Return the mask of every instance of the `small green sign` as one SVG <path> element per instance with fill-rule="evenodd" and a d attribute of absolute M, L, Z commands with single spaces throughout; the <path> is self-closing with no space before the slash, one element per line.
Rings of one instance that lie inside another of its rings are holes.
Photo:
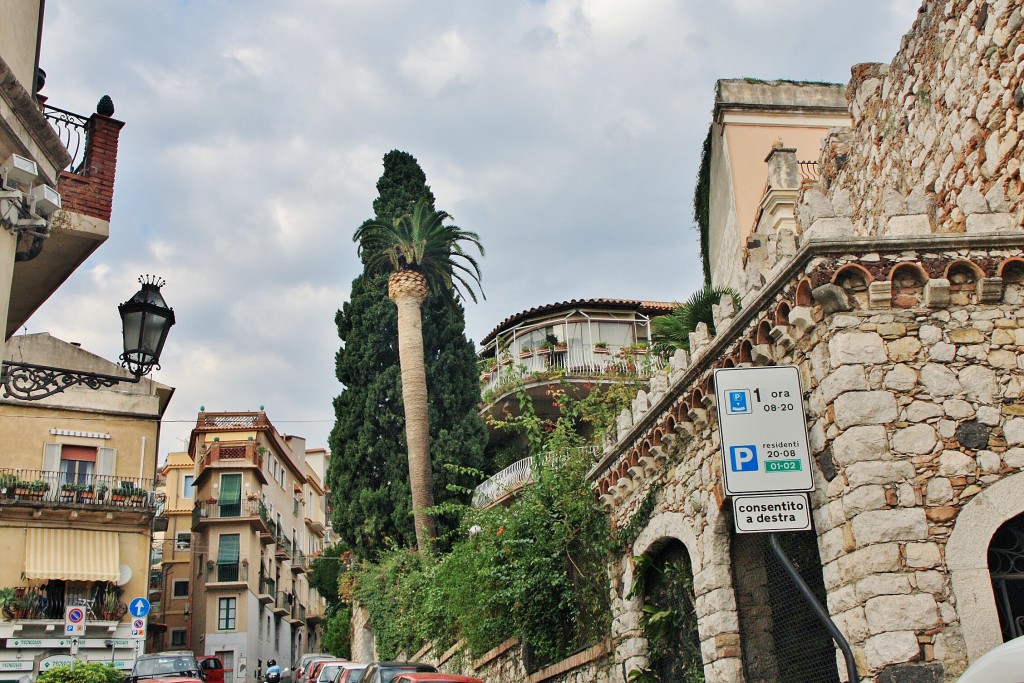
<path fill-rule="evenodd" d="M 770 460 L 765 463 L 766 467 L 766 472 L 770 473 L 775 472 L 786 472 L 801 471 L 801 461 L 796 459 L 792 460 Z"/>

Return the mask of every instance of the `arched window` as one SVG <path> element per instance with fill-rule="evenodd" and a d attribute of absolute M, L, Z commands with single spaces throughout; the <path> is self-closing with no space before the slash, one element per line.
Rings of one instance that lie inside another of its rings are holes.
<path fill-rule="evenodd" d="M 692 565 L 686 547 L 677 539 L 668 539 L 655 545 L 650 552 L 642 556 L 637 564 L 637 581 L 633 594 L 643 596 L 644 610 L 641 625 L 648 642 L 648 667 L 657 681 L 704 681 L 702 659 L 695 606 Z"/>
<path fill-rule="evenodd" d="M 985 275 L 980 268 L 969 261 L 959 260 L 949 265 L 946 272 L 946 277 L 950 283 L 950 299 L 951 305 L 967 305 L 977 300 L 977 280 Z"/>
<path fill-rule="evenodd" d="M 1024 515 L 1018 515 L 1002 525 L 992 538 L 988 550 L 988 562 L 1003 639 L 1007 641 L 1024 635 Z"/>

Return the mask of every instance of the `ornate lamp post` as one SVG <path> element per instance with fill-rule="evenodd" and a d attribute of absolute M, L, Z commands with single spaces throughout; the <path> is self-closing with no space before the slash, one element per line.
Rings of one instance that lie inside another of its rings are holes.
<path fill-rule="evenodd" d="M 0 384 L 3 388 L 5 396 L 29 401 L 37 400 L 59 393 L 74 385 L 82 385 L 92 389 L 111 387 L 121 383 L 136 383 L 153 369 L 159 369 L 158 361 L 170 328 L 175 322 L 173 310 L 165 302 L 160 292 L 165 281 L 154 277 L 147 276 L 138 278 L 143 287 L 127 301 L 118 307 L 122 320 L 124 351 L 119 358 L 133 376 L 129 378 L 4 360 L 0 372 Z"/>

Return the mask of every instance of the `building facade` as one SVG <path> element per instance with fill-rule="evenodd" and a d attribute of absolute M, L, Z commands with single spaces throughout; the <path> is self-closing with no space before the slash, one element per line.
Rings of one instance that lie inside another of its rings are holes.
<path fill-rule="evenodd" d="M 86 628 L 78 658 L 114 662 L 122 668 L 130 668 L 139 641 L 132 637 L 132 622 L 126 618 L 127 601 L 148 595 L 148 573 L 153 521 L 157 505 L 154 483 L 160 422 L 174 390 L 147 378 L 138 383 L 96 390 L 75 388 L 42 400 L 30 402 L 0 397 L 0 542 L 6 550 L 0 561 L 0 592 L 3 616 L 0 633 L 7 645 L 0 653 L 0 679 L 13 680 L 69 660 L 70 646 L 62 637 L 66 607 L 79 606 L 85 611 Z M 43 365 L 76 367 L 106 374 L 129 374 L 123 368 L 46 334 L 16 336 L 7 343 L 10 357 Z"/>
<path fill-rule="evenodd" d="M 323 621 L 325 602 L 306 580 L 310 558 L 321 554 L 327 532 L 325 488 L 322 484 L 329 458 L 324 450 L 306 451 L 304 438 L 279 433 L 263 411 L 234 413 L 201 412 L 191 436 L 189 456 L 194 462 L 190 578 L 191 649 L 200 654 L 219 655 L 235 681 L 254 680 L 271 658 L 291 669 L 302 654 L 319 649 L 318 625 Z M 184 544 L 184 531 L 176 530 L 176 543 Z M 184 491 L 187 474 L 182 470 L 180 485 Z"/>

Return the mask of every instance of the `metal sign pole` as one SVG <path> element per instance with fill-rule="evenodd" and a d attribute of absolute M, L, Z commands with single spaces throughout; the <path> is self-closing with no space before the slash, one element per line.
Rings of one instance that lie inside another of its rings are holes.
<path fill-rule="evenodd" d="M 848 642 L 833 621 L 828 613 L 817 600 L 810 588 L 804 581 L 782 548 L 777 533 L 769 533 L 769 542 L 775 555 L 782 565 L 787 574 L 797 587 L 805 601 L 828 631 L 843 653 L 846 663 L 850 683 L 859 683 L 859 677 L 853 652 Z"/>

